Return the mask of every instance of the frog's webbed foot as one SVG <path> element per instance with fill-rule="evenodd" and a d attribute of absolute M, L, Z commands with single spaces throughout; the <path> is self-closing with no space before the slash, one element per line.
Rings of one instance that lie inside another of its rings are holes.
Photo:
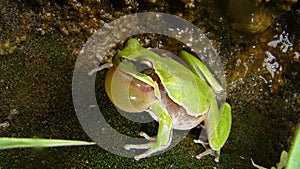
<path fill-rule="evenodd" d="M 137 155 L 133 158 L 138 161 L 139 160 L 143 158 L 148 157 L 152 154 L 157 153 L 155 152 L 161 151 L 165 149 L 170 145 L 171 141 L 171 139 L 169 139 L 168 143 L 163 145 L 159 142 L 157 142 L 157 138 L 151 137 L 146 134 L 147 133 L 142 132 L 141 131 L 140 136 L 142 136 L 149 141 L 150 141 L 149 143 L 141 144 L 127 144 L 123 147 L 127 150 L 134 149 L 148 149 L 147 151 L 139 155 Z M 171 129 L 170 136 L 171 138 L 172 136 L 172 131 Z"/>
<path fill-rule="evenodd" d="M 194 140 L 194 143 L 199 144 L 201 144 L 205 149 L 205 151 L 195 157 L 198 159 L 200 159 L 205 156 L 209 155 L 213 155 L 215 157 L 214 161 L 215 159 L 215 162 L 219 162 L 220 151 L 216 151 L 210 148 L 209 143 L 201 140 L 199 138 L 198 140 Z"/>
<path fill-rule="evenodd" d="M 154 147 L 151 143 L 150 141 L 149 143 L 141 144 L 127 144 L 123 147 L 127 150 L 134 149 L 148 149 L 147 151 L 139 155 L 134 156 L 134 159 L 138 161 L 139 160 L 143 158 L 147 157 L 156 152 L 160 150 L 155 148 Z"/>

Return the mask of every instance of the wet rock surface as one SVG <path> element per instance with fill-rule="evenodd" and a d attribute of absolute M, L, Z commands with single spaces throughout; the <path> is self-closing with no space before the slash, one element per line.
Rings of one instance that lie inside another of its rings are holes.
<path fill-rule="evenodd" d="M 220 163 L 216 164 L 210 156 L 199 161 L 193 157 L 204 150 L 191 141 L 199 136 L 199 130 L 195 129 L 173 149 L 162 154 L 137 162 L 132 159 L 121 157 L 111 154 L 96 146 L 92 147 L 70 147 L 46 149 L 39 151 L 28 149 L 0 150 L 0 168 L 37 168 L 41 167 L 52 168 L 91 168 L 95 167 L 102 168 L 127 166 L 132 167 L 150 168 L 163 166 L 169 168 L 177 168 L 191 166 L 202 168 L 207 166 L 221 168 L 249 168 L 251 164 L 250 157 L 257 163 L 264 166 L 271 166 L 277 162 L 282 150 L 289 150 L 294 132 L 300 120 L 300 95 L 299 91 L 300 81 L 299 77 L 300 67 L 300 29 L 300 3 L 292 0 L 267 1 L 255 0 L 243 1 L 250 4 L 246 12 L 232 10 L 239 7 L 239 1 L 229 0 L 221 1 L 183 0 L 170 1 L 144 0 L 123 0 L 111 1 L 87 0 L 83 1 L 71 0 L 62 1 L 48 0 L 25 1 L 21 0 L 2 0 L 0 4 L 0 103 L 0 136 L 13 137 L 35 137 L 89 140 L 88 136 L 83 131 L 76 117 L 72 101 L 72 75 L 75 62 L 82 46 L 91 35 L 105 24 L 127 14 L 149 11 L 170 13 L 183 18 L 196 25 L 210 38 L 222 60 L 227 78 L 227 100 L 232 105 L 233 121 L 232 131 L 227 142 L 222 150 Z M 148 125 L 124 122 L 106 96 L 102 86 L 105 73 L 101 72 L 97 81 L 99 85 L 96 90 L 100 93 L 98 102 L 108 120 L 113 127 L 126 134 L 137 137 L 139 130 L 155 135 L 157 124 L 153 123 Z M 162 36 L 149 34 L 137 36 L 145 46 L 158 47 L 175 52 L 185 47 L 171 39 L 166 39 Z M 119 44 L 106 57 L 112 56 L 123 45 Z"/>

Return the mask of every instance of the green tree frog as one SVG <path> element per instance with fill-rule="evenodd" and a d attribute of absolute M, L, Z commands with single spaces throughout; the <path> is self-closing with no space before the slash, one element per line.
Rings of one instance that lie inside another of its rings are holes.
<path fill-rule="evenodd" d="M 210 154 L 215 156 L 215 161 L 219 161 L 220 151 L 227 139 L 229 135 L 231 127 L 231 108 L 228 103 L 224 103 L 219 110 L 216 98 L 215 93 L 224 90 L 208 69 L 199 59 L 185 51 L 180 51 L 180 57 L 185 61 L 189 68 L 178 62 L 170 58 L 162 57 L 155 53 L 142 47 L 138 40 L 129 38 L 123 50 L 119 51 L 109 62 L 103 65 L 99 70 L 105 68 L 109 68 L 105 80 L 105 88 L 108 95 L 113 104 L 123 110 L 129 112 L 140 112 L 147 111 L 159 124 L 157 137 L 150 137 L 145 133 L 141 131 L 140 135 L 146 138 L 150 142 L 143 144 L 126 144 L 124 147 L 129 150 L 132 149 L 147 149 L 144 153 L 134 156 L 136 160 L 147 157 L 155 153 L 166 149 L 171 143 L 173 129 L 184 130 L 192 129 L 204 121 L 207 134 L 208 143 L 198 140 L 194 140 L 195 143 L 200 143 L 206 146 L 206 150 L 196 157 L 199 159 L 204 156 Z"/>

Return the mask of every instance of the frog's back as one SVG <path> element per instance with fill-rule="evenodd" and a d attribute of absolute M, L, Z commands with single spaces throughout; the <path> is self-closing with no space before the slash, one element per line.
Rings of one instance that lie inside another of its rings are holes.
<path fill-rule="evenodd" d="M 118 55 L 123 56 L 127 56 L 126 58 L 133 61 L 146 60 L 151 62 L 156 74 L 158 75 L 162 84 L 166 90 L 170 98 L 176 103 L 186 109 L 188 114 L 193 116 L 197 116 L 201 115 L 205 113 L 209 110 L 210 102 L 214 98 L 214 94 L 212 90 L 208 84 L 193 73 L 187 68 L 178 62 L 170 58 L 166 58 L 162 57 L 155 53 L 144 48 L 143 49 L 136 39 L 130 39 L 126 49 L 125 47 L 122 51 L 118 52 Z"/>
<path fill-rule="evenodd" d="M 213 91 L 206 82 L 202 80 L 187 68 L 173 59 L 161 57 L 157 55 L 155 57 L 151 57 L 150 61 L 153 63 L 153 67 L 160 79 L 162 84 L 166 90 L 170 98 L 179 105 L 184 107 L 187 111 L 188 114 L 194 116 L 198 116 L 205 113 L 209 110 L 210 102 L 213 97 Z"/>

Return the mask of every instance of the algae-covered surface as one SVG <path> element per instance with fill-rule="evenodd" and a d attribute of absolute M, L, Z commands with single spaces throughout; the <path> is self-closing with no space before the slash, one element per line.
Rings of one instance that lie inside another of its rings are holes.
<path fill-rule="evenodd" d="M 197 144 L 193 144 L 193 139 L 199 138 L 200 128 L 193 129 L 178 145 L 164 153 L 138 161 L 131 158 L 115 155 L 97 146 L 67 147 L 36 149 L 12 149 L 0 151 L 0 168 L 162 168 L 252 168 L 251 159 L 257 164 L 267 167 L 274 166 L 278 162 L 282 150 L 289 150 L 296 128 L 300 120 L 300 95 L 299 91 L 300 81 L 299 75 L 300 71 L 300 3 L 292 0 L 266 1 L 242 1 L 251 4 L 246 7 L 238 1 L 192 1 L 186 0 L 164 1 L 147 0 L 141 1 L 101 1 L 94 0 L 78 1 L 74 0 L 60 1 L 37 0 L 31 1 L 22 1 L 2 0 L 0 4 L 1 10 L 0 25 L 0 137 L 14 137 L 19 138 L 30 137 L 92 141 L 83 130 L 77 118 L 72 99 L 72 76 L 77 57 L 83 45 L 90 36 L 105 23 L 111 22 L 123 15 L 147 11 L 165 12 L 181 17 L 198 26 L 212 41 L 223 63 L 226 74 L 227 88 L 227 102 L 232 106 L 232 129 L 228 140 L 222 149 L 219 163 L 215 163 L 212 155 L 199 160 L 194 157 L 205 149 Z M 140 130 L 155 135 L 157 128 L 157 123 L 141 124 L 127 122 L 121 119 L 116 109 L 106 96 L 104 89 L 104 84 L 105 71 L 97 73 L 96 89 L 98 104 L 109 124 L 121 133 L 137 137 Z M 138 37 L 149 46 L 173 50 L 179 45 L 164 41 L 161 36 L 148 35 Z M 117 46 L 108 56 L 112 55 L 118 48 Z M 156 43 L 155 40 L 161 40 L 162 44 Z M 234 15 L 231 11 L 238 11 Z"/>

